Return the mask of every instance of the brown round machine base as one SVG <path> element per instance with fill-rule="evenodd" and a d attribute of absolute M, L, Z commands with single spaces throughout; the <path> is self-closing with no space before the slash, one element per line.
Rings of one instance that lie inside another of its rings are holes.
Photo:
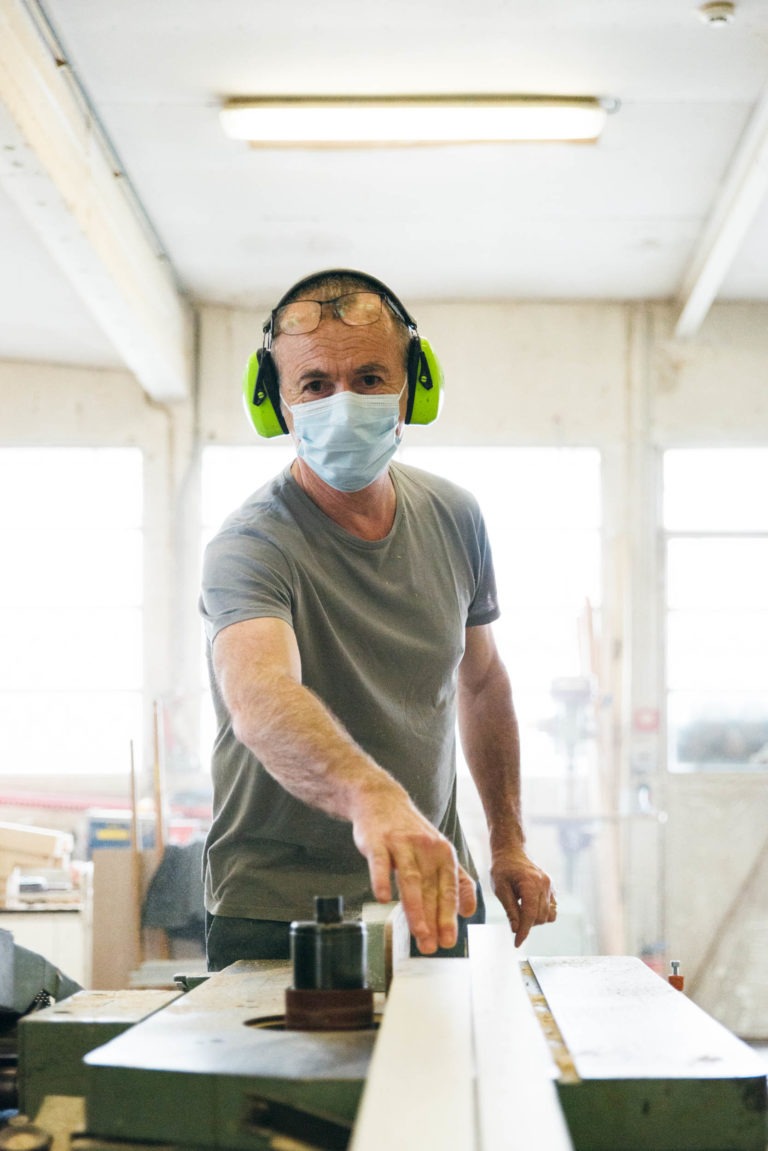
<path fill-rule="evenodd" d="M 374 1019 L 374 1000 L 372 988 L 341 989 L 337 990 L 287 988 L 285 995 L 286 1008 L 285 1029 L 318 1031 L 357 1030 L 373 1027 Z"/>

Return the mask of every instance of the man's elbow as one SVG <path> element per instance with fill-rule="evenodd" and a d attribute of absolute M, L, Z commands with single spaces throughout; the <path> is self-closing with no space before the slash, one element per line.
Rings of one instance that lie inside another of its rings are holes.
<path fill-rule="evenodd" d="M 240 743 L 252 750 L 252 744 L 254 735 L 253 730 L 254 725 L 250 719 L 246 709 L 238 708 L 234 709 L 230 708 L 230 717 L 233 734 Z"/>
<path fill-rule="evenodd" d="M 281 676 L 262 679 L 258 685 L 251 683 L 248 691 L 240 690 L 224 700 L 229 712 L 232 730 L 236 739 L 261 760 L 266 747 L 285 729 L 287 716 L 290 708 L 282 690 Z"/>

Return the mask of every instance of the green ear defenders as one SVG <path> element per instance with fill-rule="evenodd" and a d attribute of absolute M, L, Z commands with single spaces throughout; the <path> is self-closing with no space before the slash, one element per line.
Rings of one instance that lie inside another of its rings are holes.
<path fill-rule="evenodd" d="M 367 274 L 345 269 L 333 269 L 326 272 L 316 273 L 299 281 L 281 298 L 265 324 L 263 347 L 249 357 L 242 382 L 243 398 L 248 418 L 259 435 L 268 438 L 288 433 L 288 429 L 280 409 L 279 386 L 274 360 L 271 352 L 274 319 L 278 309 L 305 286 L 309 285 L 320 277 L 333 276 L 343 277 L 352 276 L 370 285 L 384 296 L 387 303 L 408 329 L 410 336 L 407 371 L 408 396 L 405 423 L 429 424 L 437 418 L 441 406 L 444 380 L 442 369 L 427 340 L 420 337 L 415 322 L 398 299 L 382 282 Z"/>

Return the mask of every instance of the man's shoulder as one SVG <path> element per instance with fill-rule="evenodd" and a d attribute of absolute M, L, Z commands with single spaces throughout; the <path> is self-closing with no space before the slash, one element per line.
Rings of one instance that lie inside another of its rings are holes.
<path fill-rule="evenodd" d="M 477 507 L 477 500 L 469 490 L 458 483 L 440 474 L 399 462 L 391 465 L 397 481 L 406 491 L 410 491 L 427 499 L 443 503 L 455 509 L 464 508 L 473 509 Z"/>
<path fill-rule="evenodd" d="M 258 556 L 266 558 L 266 562 L 283 564 L 286 556 L 300 547 L 303 534 L 300 524 L 301 509 L 294 506 L 290 493 L 291 481 L 288 468 L 251 493 L 236 509 L 230 513 L 210 538 L 205 549 L 206 569 L 218 562 L 235 563 L 238 556 L 252 561 Z"/>
<path fill-rule="evenodd" d="M 216 533 L 217 536 L 247 534 L 261 529 L 271 522 L 283 522 L 292 515 L 290 496 L 290 469 L 286 468 L 250 494 L 233 510 L 226 517 Z"/>

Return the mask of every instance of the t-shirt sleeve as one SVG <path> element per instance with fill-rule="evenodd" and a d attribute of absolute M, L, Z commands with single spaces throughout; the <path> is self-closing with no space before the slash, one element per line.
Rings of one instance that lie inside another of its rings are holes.
<path fill-rule="evenodd" d="M 476 589 L 467 613 L 466 626 L 478 626 L 490 623 L 499 618 L 500 612 L 491 546 L 484 518 L 478 505 L 473 500 L 472 531 L 472 539 L 476 577 Z"/>
<path fill-rule="evenodd" d="M 254 618 L 277 618 L 293 625 L 293 600 L 290 564 L 282 551 L 268 540 L 255 533 L 244 534 L 233 530 L 223 530 L 206 548 L 203 565 L 200 610 L 209 642 L 226 626 Z"/>

